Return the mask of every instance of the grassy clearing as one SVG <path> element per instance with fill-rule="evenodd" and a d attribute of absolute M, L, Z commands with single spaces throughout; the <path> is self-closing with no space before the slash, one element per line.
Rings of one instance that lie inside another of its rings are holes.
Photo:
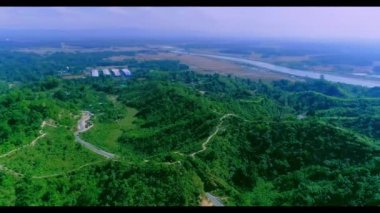
<path fill-rule="evenodd" d="M 126 107 L 125 113 L 122 119 L 116 121 L 111 123 L 103 123 L 99 121 L 95 114 L 94 121 L 94 126 L 88 131 L 82 134 L 81 136 L 84 140 L 105 150 L 114 153 L 120 153 L 124 151 L 126 147 L 118 143 L 118 138 L 122 135 L 123 131 L 127 131 L 134 128 L 133 122 L 136 118 L 135 117 L 137 110 L 133 108 Z"/>
<path fill-rule="evenodd" d="M 73 133 L 63 127 L 59 127 L 55 128 L 46 126 L 43 131 L 47 133 L 45 137 L 38 140 L 35 146 L 28 147 L 19 151 L 13 155 L 6 158 L 0 159 L 0 163 L 20 173 L 34 175 L 41 175 L 57 173 L 67 171 L 75 168 L 81 165 L 102 159 L 97 155 L 82 147 L 82 146 L 75 142 Z"/>

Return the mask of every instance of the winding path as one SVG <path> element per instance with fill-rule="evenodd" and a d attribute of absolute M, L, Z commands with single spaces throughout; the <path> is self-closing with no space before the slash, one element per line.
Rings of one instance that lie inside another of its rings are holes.
<path fill-rule="evenodd" d="M 210 200 L 214 207 L 215 206 L 224 206 L 224 205 L 219 197 L 217 197 L 213 195 L 212 194 L 207 192 L 206 195 L 209 200 Z"/>
<path fill-rule="evenodd" d="M 81 118 L 78 123 L 77 130 L 74 134 L 75 138 L 76 141 L 83 146 L 97 154 L 102 156 L 108 159 L 116 158 L 117 157 L 116 155 L 105 151 L 85 141 L 79 137 L 79 134 L 88 130 L 92 127 L 94 126 L 92 125 L 91 125 L 87 127 L 86 125 L 87 123 L 90 119 L 92 115 L 90 112 L 86 111 L 84 111 Z"/>
<path fill-rule="evenodd" d="M 34 179 L 41 179 L 55 177 L 60 176 L 74 172 L 79 170 L 85 167 L 91 166 L 97 164 L 104 162 L 106 160 L 100 160 L 102 161 L 98 161 L 85 164 L 78 167 L 74 169 L 68 171 L 57 173 L 52 174 L 48 175 L 34 176 L 31 177 Z"/>
<path fill-rule="evenodd" d="M 40 135 L 33 140 L 32 140 L 30 144 L 27 144 L 20 147 L 12 150 L 4 154 L 0 155 L 0 158 L 3 158 L 8 156 L 18 151 L 27 147 L 34 146 L 37 142 L 40 139 L 46 136 L 47 133 L 43 133 L 42 130 L 42 128 L 46 125 L 54 127 L 56 127 L 56 126 L 48 124 L 46 121 L 43 121 L 41 125 L 41 130 L 40 128 L 39 133 Z"/>
<path fill-rule="evenodd" d="M 192 157 L 193 157 L 197 154 L 203 152 L 207 149 L 207 145 L 214 136 L 219 132 L 220 128 L 220 127 L 223 123 L 223 120 L 228 117 L 232 116 L 236 116 L 237 118 L 237 115 L 231 113 L 223 115 L 219 120 L 219 124 L 216 127 L 214 132 L 210 135 L 204 143 L 202 143 L 202 149 L 191 154 L 189 155 Z"/>
<path fill-rule="evenodd" d="M 79 136 L 79 134 L 86 131 L 90 129 L 94 125 L 86 126 L 88 120 L 90 120 L 92 114 L 88 111 L 84 111 L 81 118 L 78 123 L 77 131 L 74 133 L 76 141 L 85 147 L 98 154 L 106 158 L 116 158 L 116 155 L 112 154 L 100 149 L 93 145 L 83 140 Z M 31 143 L 10 151 L 0 156 L 0 158 L 6 157 L 22 149 L 27 147 L 34 146 L 37 142 L 37 141 L 48 134 L 42 132 L 42 128 L 45 126 L 57 127 L 56 125 L 43 121 L 41 125 L 41 129 L 39 132 L 40 135 L 31 142 Z M 85 167 L 93 165 L 104 162 L 104 160 L 88 163 L 71 170 L 63 172 L 50 174 L 48 175 L 32 176 L 33 179 L 41 179 L 55 177 L 60 176 L 77 171 Z M 0 170 L 8 173 L 16 177 L 23 177 L 24 175 L 6 167 L 0 163 Z"/>
<path fill-rule="evenodd" d="M 17 172 L 9 168 L 5 167 L 5 166 L 0 164 L 0 171 L 3 171 L 12 175 L 16 177 L 21 177 L 24 175 L 22 174 Z"/>

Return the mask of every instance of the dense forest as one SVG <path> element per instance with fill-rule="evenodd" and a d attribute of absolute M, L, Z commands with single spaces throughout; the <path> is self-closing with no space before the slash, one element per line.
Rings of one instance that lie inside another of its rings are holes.
<path fill-rule="evenodd" d="M 111 62 L 101 60 L 112 53 L 75 54 L 57 53 L 41 57 L 30 54 L 18 53 L 11 56 L 0 52 L 0 76 L 4 81 L 4 86 L 0 86 L 0 205 L 34 206 L 63 205 L 96 206 L 165 206 L 197 206 L 208 191 L 219 197 L 225 205 L 240 206 L 262 205 L 267 206 L 284 206 L 346 205 L 359 206 L 380 204 L 380 130 L 380 93 L 378 88 L 366 88 L 333 83 L 322 80 L 307 80 L 302 82 L 276 81 L 271 82 L 257 81 L 216 74 L 210 75 L 196 73 L 187 66 L 176 61 L 122 61 L 119 65 L 128 65 L 133 74 L 131 78 L 110 78 L 102 76 L 97 78 L 63 79 L 54 74 L 54 70 L 64 69 L 68 65 L 78 68 L 77 72 L 92 63 L 98 65 Z M 99 147 L 121 156 L 117 159 L 106 159 L 91 152 L 75 142 L 74 134 L 81 110 L 88 110 L 94 114 L 94 128 L 101 126 L 106 129 L 90 130 L 82 136 Z M 40 131 L 47 133 L 33 145 L 29 145 L 32 140 L 40 135 Z M 6 82 L 19 81 L 24 83 L 8 88 Z M 9 67 L 13 67 L 12 74 L 8 73 Z M 40 125 L 46 121 L 50 126 Z"/>
<path fill-rule="evenodd" d="M 115 54 L 115 52 L 107 51 L 109 52 L 102 52 L 84 53 L 78 51 L 74 53 L 58 52 L 54 52 L 47 54 L 26 53 L 18 51 L 0 50 L 0 79 L 12 82 L 28 82 L 41 80 L 48 76 L 52 76 L 81 73 L 89 67 L 113 65 L 118 65 L 121 63 L 108 61 L 107 62 L 106 58 Z M 121 51 L 117 54 L 132 56 L 140 51 Z"/>

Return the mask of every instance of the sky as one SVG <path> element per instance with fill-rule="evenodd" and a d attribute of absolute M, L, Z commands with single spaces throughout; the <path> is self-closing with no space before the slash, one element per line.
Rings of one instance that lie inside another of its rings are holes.
<path fill-rule="evenodd" d="M 39 29 L 80 30 L 93 29 L 105 30 L 120 29 L 138 29 L 162 33 L 166 35 L 175 34 L 209 36 L 245 38 L 266 37 L 276 38 L 347 39 L 380 39 L 380 7 L 0 7 L 0 29 Z"/>

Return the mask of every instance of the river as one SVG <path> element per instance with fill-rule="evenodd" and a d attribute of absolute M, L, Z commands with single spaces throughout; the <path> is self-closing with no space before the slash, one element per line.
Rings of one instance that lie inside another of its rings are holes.
<path fill-rule="evenodd" d="M 330 74 L 312 71 L 301 70 L 289 68 L 268 63 L 264 62 L 235 57 L 219 55 L 204 54 L 198 53 L 192 53 L 180 51 L 173 51 L 174 53 L 194 55 L 226 60 L 232 61 L 245 64 L 248 64 L 256 67 L 263 68 L 276 72 L 284 73 L 296 76 L 316 79 L 320 79 L 322 74 L 325 80 L 333 82 L 337 82 L 342 83 L 367 87 L 380 87 L 380 81 L 375 79 L 368 79 L 358 78 L 336 74 Z"/>

